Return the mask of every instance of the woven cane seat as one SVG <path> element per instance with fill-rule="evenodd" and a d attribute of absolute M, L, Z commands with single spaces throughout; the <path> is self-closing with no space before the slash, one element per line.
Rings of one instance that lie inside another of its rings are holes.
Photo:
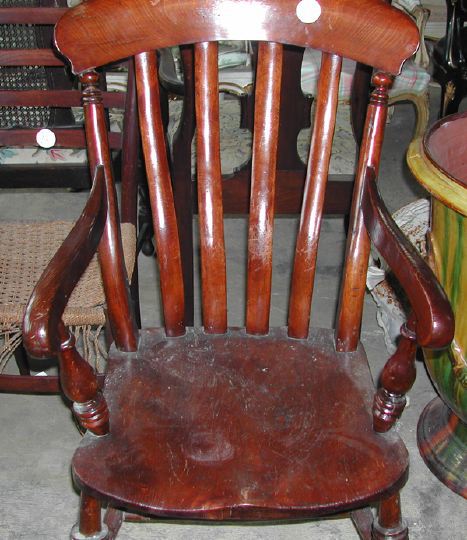
<path fill-rule="evenodd" d="M 0 351 L 0 360 L 21 342 L 18 338 L 26 305 L 34 287 L 45 268 L 73 226 L 73 222 L 63 221 L 54 221 L 50 222 L 0 222 L 0 244 L 2 248 L 0 254 L 0 331 L 4 339 L 3 347 Z M 104 304 L 105 300 L 98 259 L 94 258 L 71 296 L 63 318 L 66 326 L 99 326 L 105 324 Z M 125 222 L 121 227 L 126 269 L 130 279 L 132 274 L 135 261 L 136 245 L 135 225 Z M 13 335 L 16 336 L 14 345 L 10 340 Z"/>

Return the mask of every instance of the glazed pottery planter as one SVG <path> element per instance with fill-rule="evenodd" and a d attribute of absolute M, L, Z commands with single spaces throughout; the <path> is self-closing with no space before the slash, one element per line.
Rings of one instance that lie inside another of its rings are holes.
<path fill-rule="evenodd" d="M 449 298 L 455 315 L 455 337 L 450 347 L 440 351 L 424 351 L 426 364 L 433 382 L 440 396 L 429 403 L 423 412 L 418 425 L 418 442 L 421 453 L 432 472 L 455 492 L 467 498 L 467 309 L 466 305 L 467 297 L 467 113 L 458 113 L 444 118 L 433 125 L 427 132 L 423 140 L 419 139 L 411 144 L 408 154 L 408 164 L 417 179 L 432 195 L 431 219 L 429 241 L 430 262 Z"/>

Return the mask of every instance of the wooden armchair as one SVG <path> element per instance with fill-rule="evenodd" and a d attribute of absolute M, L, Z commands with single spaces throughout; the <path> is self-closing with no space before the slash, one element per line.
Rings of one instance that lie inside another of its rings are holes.
<path fill-rule="evenodd" d="M 86 153 L 86 138 L 83 124 L 75 121 L 71 125 L 56 127 L 49 122 L 52 112 L 71 111 L 71 107 L 81 107 L 81 91 L 73 88 L 51 89 L 44 85 L 34 89 L 3 85 L 0 91 L 0 107 L 5 121 L 0 128 L 0 155 L 19 153 L 26 149 L 34 157 L 30 163 L 14 164 L 2 158 L 0 184 L 2 188 L 30 188 L 66 186 L 89 187 L 94 171 L 89 169 Z M 60 393 L 58 376 L 35 376 L 22 346 L 22 321 L 27 302 L 38 279 L 74 224 L 71 220 L 32 221 L 25 214 L 14 221 L 0 220 L 0 392 L 15 392 Z M 136 212 L 137 160 L 139 148 L 134 77 L 131 67 L 128 92 L 103 92 L 103 101 L 106 112 L 106 128 L 112 153 L 111 159 L 117 174 L 122 180 L 121 220 L 128 274 L 133 276 L 134 298 L 137 303 L 137 274 L 133 272 L 136 252 Z M 79 337 L 90 361 L 106 356 L 105 345 L 99 346 L 99 338 L 106 325 L 104 294 L 98 261 L 95 259 L 71 299 L 64 316 L 67 326 L 73 328 Z M 51 41 L 49 47 L 30 49 L 0 49 L 0 63 L 7 77 L 9 67 L 30 66 L 65 70 L 64 62 L 53 49 Z M 0 8 L 0 21 L 12 25 L 27 25 L 31 28 L 52 26 L 68 9 L 50 7 L 28 8 Z M 107 112 L 110 108 L 123 112 L 123 129 L 118 131 L 109 125 Z M 21 122 L 23 109 L 35 111 L 37 122 L 34 126 Z M 63 164 L 59 158 L 64 152 L 77 158 Z M 45 155 L 52 152 L 57 158 L 56 164 Z M 8 362 L 15 357 L 18 371 Z M 93 85 L 100 79 L 96 74 Z"/>
<path fill-rule="evenodd" d="M 80 520 L 71 533 L 73 539 L 114 539 L 121 522 L 121 508 L 151 516 L 221 520 L 257 520 L 310 518 L 349 511 L 362 539 L 407 539 L 409 534 L 400 512 L 399 494 L 408 474 L 408 456 L 403 442 L 391 428 L 404 408 L 406 394 L 415 379 L 414 355 L 417 344 L 437 348 L 447 345 L 453 336 L 453 317 L 448 301 L 430 269 L 397 229 L 378 194 L 376 182 L 392 77 L 418 47 L 418 31 L 408 17 L 379 0 L 322 0 L 318 2 L 287 0 L 197 0 L 193 2 L 136 0 L 90 0 L 66 13 L 56 28 L 56 45 L 87 85 L 84 100 L 90 155 L 96 172 L 93 190 L 82 216 L 42 276 L 30 300 L 24 320 L 25 344 L 35 357 L 58 356 L 62 386 L 87 434 L 73 457 L 73 477 L 81 493 Z M 113 183 L 106 150 L 106 131 L 99 89 L 92 84 L 94 67 L 135 54 L 139 115 L 158 256 L 165 327 L 137 331 L 132 313 L 119 245 Z M 259 41 L 249 226 L 246 328 L 228 327 L 218 111 L 217 40 L 246 39 Z M 324 50 L 300 225 L 296 240 L 287 328 L 269 328 L 272 264 L 272 242 L 283 43 Z M 354 192 L 339 307 L 334 330 L 309 327 L 318 241 L 335 122 L 342 56 L 377 68 L 365 126 Z M 203 328 L 184 327 L 183 280 L 175 211 L 161 114 L 155 50 L 180 43 L 195 43 L 195 70 Z M 385 365 L 378 390 L 373 384 L 364 351 L 359 339 L 370 238 L 390 265 L 407 293 L 414 311 L 402 329 L 398 350 Z M 109 356 L 104 392 L 100 392 L 95 373 L 79 355 L 61 319 L 69 295 L 98 247 L 108 307 L 115 342 Z M 101 506 L 109 504 L 105 525 L 101 524 Z M 367 505 L 378 503 L 379 511 L 375 520 Z"/>

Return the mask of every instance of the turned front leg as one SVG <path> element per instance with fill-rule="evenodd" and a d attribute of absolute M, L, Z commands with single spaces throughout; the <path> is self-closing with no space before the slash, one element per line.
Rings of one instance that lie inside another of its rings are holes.
<path fill-rule="evenodd" d="M 373 522 L 372 532 L 371 536 L 372 540 L 409 540 L 407 524 L 401 515 L 400 502 L 400 496 L 398 492 L 388 498 L 381 501 L 379 505 L 377 518 Z"/>
<path fill-rule="evenodd" d="M 406 403 L 406 399 L 405 395 L 412 387 L 416 377 L 415 358 L 417 347 L 415 334 L 413 329 L 415 325 L 413 319 L 410 319 L 408 323 L 404 324 L 401 329 L 401 337 L 396 352 L 390 357 L 385 366 L 380 377 L 380 385 L 374 397 L 373 410 L 373 425 L 376 432 L 385 432 L 389 430 L 401 415 Z"/>
<path fill-rule="evenodd" d="M 79 522 L 72 529 L 70 536 L 71 540 L 106 540 L 109 536 L 109 531 L 107 526 L 101 522 L 101 505 L 100 501 L 82 492 L 80 498 L 80 503 Z"/>
<path fill-rule="evenodd" d="M 61 345 L 59 355 L 61 385 L 64 393 L 73 403 L 73 410 L 80 424 L 84 429 L 89 430 L 96 435 L 104 435 L 108 433 L 109 429 L 109 413 L 105 399 L 99 389 L 97 375 L 89 363 L 84 360 L 75 347 L 75 338 L 70 335 Z"/>

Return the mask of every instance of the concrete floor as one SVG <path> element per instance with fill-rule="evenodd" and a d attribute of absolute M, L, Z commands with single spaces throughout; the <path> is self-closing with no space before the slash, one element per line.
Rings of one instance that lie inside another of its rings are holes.
<path fill-rule="evenodd" d="M 70 474 L 70 459 L 81 439 L 61 398 L 56 396 L 4 395 L 0 396 L 0 540 L 25 539 L 48 540 L 65 539 L 77 517 L 78 496 L 73 487 Z M 422 363 L 418 362 L 418 377 L 410 396 L 410 404 L 396 428 L 409 448 L 411 463 L 410 477 L 402 493 L 402 508 L 409 525 L 411 539 L 438 540 L 460 540 L 466 538 L 467 508 L 464 499 L 452 492 L 433 476 L 420 458 L 416 443 L 417 421 L 424 406 L 436 396 Z M 159 521 L 146 525 L 125 523 L 118 537 L 123 540 L 167 539 L 202 540 L 264 539 L 283 540 L 311 538 L 326 540 L 359 538 L 349 519 L 329 519 L 312 522 L 306 521 L 282 524 L 243 525 L 201 524 Z M 390 209 L 394 210 L 424 194 L 407 171 L 402 151 L 408 144 L 414 119 L 411 106 L 397 106 L 387 133 L 381 169 L 381 191 Z M 342 218 L 326 218 L 323 225 L 316 291 L 313 307 L 313 323 L 329 327 L 333 325 L 338 276 L 344 242 Z M 39 192 L 3 190 L 0 200 L 1 220 L 20 219 L 74 218 L 84 203 L 87 194 L 43 190 Z M 228 266 L 231 288 L 230 325 L 242 324 L 243 302 L 241 290 L 244 278 L 245 221 L 241 219 L 228 219 L 226 223 L 227 246 L 230 251 Z M 296 226 L 296 219 L 279 219 L 275 234 L 275 266 L 280 277 L 274 284 L 271 325 L 284 324 L 287 288 L 287 270 L 291 252 L 291 236 Z M 366 348 L 372 371 L 376 378 L 387 357 L 381 330 L 376 323 L 374 305 L 369 295 L 366 300 L 362 340 Z M 141 256 L 139 262 L 144 324 L 158 324 L 157 282 L 154 260 Z M 437 110 L 438 102 L 434 88 L 433 111 Z"/>

